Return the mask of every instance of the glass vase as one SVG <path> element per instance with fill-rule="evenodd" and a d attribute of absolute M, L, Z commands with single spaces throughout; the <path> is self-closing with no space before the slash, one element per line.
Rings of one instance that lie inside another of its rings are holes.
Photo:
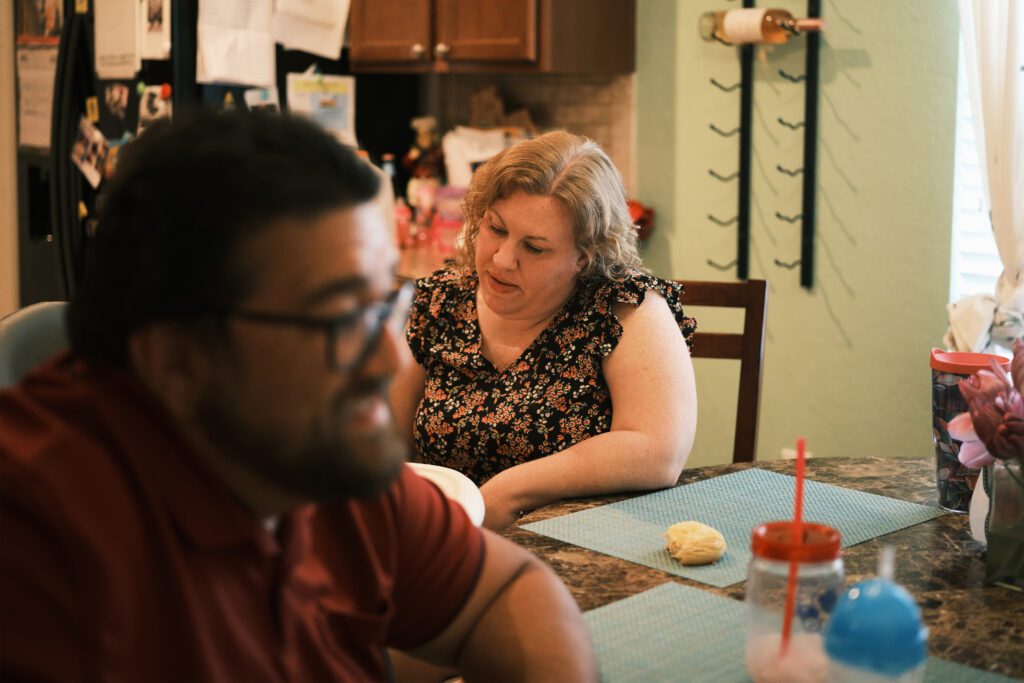
<path fill-rule="evenodd" d="M 986 581 L 1024 591 L 1024 468 L 1019 460 L 998 460 L 988 466 L 984 474 L 986 489 L 989 493 L 990 501 L 987 530 Z"/>

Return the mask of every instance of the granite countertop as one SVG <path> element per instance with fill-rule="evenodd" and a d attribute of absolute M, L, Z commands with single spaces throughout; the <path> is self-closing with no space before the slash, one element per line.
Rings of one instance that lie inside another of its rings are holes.
<path fill-rule="evenodd" d="M 929 655 L 1024 680 L 1024 594 L 1007 588 L 984 585 L 983 547 L 970 537 L 967 515 L 950 514 L 844 549 L 844 564 L 848 585 L 873 576 L 881 545 L 894 544 L 897 554 L 896 581 L 908 589 L 920 605 L 929 630 Z M 503 534 L 543 558 L 567 584 L 581 609 L 587 611 L 672 581 L 743 601 L 746 581 L 720 589 L 513 527 Z M 935 468 L 933 459 L 860 458 L 856 459 L 808 459 L 807 476 L 812 480 L 936 507 Z M 684 484 L 754 467 L 787 474 L 795 472 L 792 460 L 717 466 L 684 471 L 678 482 Z M 534 511 L 519 522 L 525 524 L 632 497 L 619 495 L 563 501 Z"/>

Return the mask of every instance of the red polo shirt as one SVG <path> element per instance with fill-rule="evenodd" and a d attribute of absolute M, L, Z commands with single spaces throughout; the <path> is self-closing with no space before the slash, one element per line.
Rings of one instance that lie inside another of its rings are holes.
<path fill-rule="evenodd" d="M 373 499 L 299 508 L 283 519 L 277 536 L 239 504 L 190 449 L 161 405 L 131 375 L 78 362 L 65 355 L 49 361 L 13 390 L 0 392 L 0 679 L 115 681 L 358 681 L 384 678 L 383 646 L 410 647 L 432 638 L 451 621 L 476 583 L 482 560 L 482 538 L 459 507 L 406 467 L 390 489 Z"/>

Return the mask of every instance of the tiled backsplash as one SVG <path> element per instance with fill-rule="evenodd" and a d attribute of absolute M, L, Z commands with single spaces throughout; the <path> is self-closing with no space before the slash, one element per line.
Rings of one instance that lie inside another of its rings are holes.
<path fill-rule="evenodd" d="M 604 148 L 621 173 L 628 193 L 632 194 L 635 188 L 635 89 L 633 76 L 589 76 L 550 74 L 500 74 L 476 75 L 449 74 L 425 77 L 426 110 L 437 113 L 442 132 L 449 130 L 454 126 L 468 122 L 470 96 L 486 86 L 495 85 L 508 113 L 524 107 L 528 109 L 534 122 L 542 131 L 561 128 L 592 138 Z"/>

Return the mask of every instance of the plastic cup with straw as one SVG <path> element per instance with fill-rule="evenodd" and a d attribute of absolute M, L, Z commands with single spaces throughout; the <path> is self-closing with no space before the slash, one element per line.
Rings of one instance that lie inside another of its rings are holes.
<path fill-rule="evenodd" d="M 795 609 L 799 563 L 798 558 L 803 539 L 802 523 L 806 452 L 806 438 L 800 437 L 797 442 L 796 480 L 794 502 L 794 514 L 792 526 L 792 539 L 793 551 L 789 566 L 783 624 L 781 639 L 780 657 L 784 657 L 788 650 L 792 627 L 792 622 Z"/>
<path fill-rule="evenodd" d="M 749 571 L 746 600 L 748 613 L 746 651 L 747 669 L 755 683 L 824 683 L 828 666 L 820 634 L 832 602 L 843 591 L 843 577 L 840 534 L 833 527 L 813 522 L 806 522 L 803 517 L 806 462 L 806 441 L 801 437 L 797 443 L 796 480 L 792 519 L 766 522 L 755 527 L 751 536 L 752 559 Z M 797 609 L 798 597 L 808 603 Z"/>

